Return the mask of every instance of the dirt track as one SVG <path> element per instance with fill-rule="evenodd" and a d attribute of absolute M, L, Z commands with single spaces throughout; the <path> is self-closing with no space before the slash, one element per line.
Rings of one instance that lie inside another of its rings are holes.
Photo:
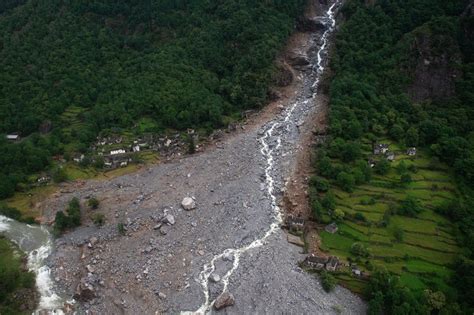
<path fill-rule="evenodd" d="M 41 205 L 50 219 L 56 210 L 64 209 L 66 203 L 75 195 L 83 201 L 93 194 L 101 201 L 100 211 L 106 215 L 106 225 L 99 229 L 92 225 L 79 228 L 58 240 L 51 264 L 56 281 L 66 296 L 73 296 L 81 279 L 92 286 L 95 298 L 78 306 L 81 311 L 89 310 L 99 314 L 153 314 L 157 312 L 176 313 L 182 311 L 196 311 L 205 301 L 203 288 L 198 279 L 204 265 L 224 250 L 242 248 L 263 236 L 275 220 L 275 208 L 271 203 L 272 194 L 281 203 L 285 183 L 296 167 L 298 159 L 314 126 L 312 118 L 325 111 L 324 97 L 313 97 L 312 85 L 317 74 L 311 64 L 296 72 L 297 78 L 291 90 L 286 89 L 286 96 L 270 107 L 252 125 L 202 153 L 169 163 L 156 166 L 106 182 L 88 181 L 80 188 L 71 184 L 68 189 L 75 192 L 62 194 Z M 331 295 L 324 292 L 315 277 L 302 271 L 297 264 L 302 258 L 301 249 L 286 242 L 286 234 L 279 229 L 264 240 L 262 246 L 243 252 L 238 266 L 229 278 L 228 289 L 235 297 L 235 305 L 224 310 L 228 313 L 290 313 L 321 314 L 336 313 L 336 307 L 348 314 L 365 313 L 365 306 L 361 300 L 345 289 L 337 288 Z M 299 46 L 314 60 L 321 34 L 305 35 L 299 34 Z M 215 260 L 216 273 L 222 278 L 232 267 L 232 258 Z M 184 196 L 194 196 L 198 207 L 192 211 L 181 210 L 180 203 Z M 208 282 L 211 302 L 222 290 L 223 281 Z M 268 175 L 264 173 L 268 163 L 268 155 L 262 154 L 262 136 L 274 162 Z M 165 214 L 171 214 L 176 221 L 173 225 L 157 226 Z M 124 223 L 127 228 L 126 236 L 120 236 L 117 223 Z M 274 190 L 269 194 L 268 186 L 269 174 L 274 181 Z M 270 135 L 267 131 L 274 124 L 274 132 Z M 295 104 L 294 110 L 289 114 L 288 110 Z"/>

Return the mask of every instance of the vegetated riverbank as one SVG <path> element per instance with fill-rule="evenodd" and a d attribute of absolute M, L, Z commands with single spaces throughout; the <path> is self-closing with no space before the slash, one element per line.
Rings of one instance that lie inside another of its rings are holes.
<path fill-rule="evenodd" d="M 67 190 L 42 204 L 41 208 L 51 220 L 57 210 L 63 210 L 73 196 L 82 202 L 84 225 L 56 240 L 54 252 L 50 260 L 53 276 L 61 290 L 69 296 L 75 295 L 78 301 L 78 309 L 104 313 L 144 313 L 190 311 L 209 306 L 225 287 L 235 297 L 235 305 L 227 310 L 232 313 L 267 312 L 337 313 L 340 309 L 345 313 L 362 313 L 366 310 L 363 301 L 340 287 L 332 294 L 326 294 L 314 277 L 302 271 L 296 264 L 303 258 L 299 248 L 288 243 L 284 232 L 278 228 L 279 206 L 287 178 L 299 151 L 301 137 L 307 130 L 307 119 L 320 105 L 314 84 L 327 60 L 325 49 L 321 50 L 321 36 L 332 24 L 327 25 L 316 31 L 298 35 L 301 39 L 300 45 L 288 52 L 289 60 L 295 68 L 295 89 L 270 106 L 255 125 L 249 124 L 237 134 L 217 143 L 205 152 L 107 181 L 87 181 L 79 187 L 72 183 Z M 192 211 L 184 211 L 179 205 L 184 196 L 194 196 L 198 207 Z M 89 215 L 96 212 L 105 214 L 105 225 L 98 229 L 89 219 Z M 203 267 L 214 259 L 213 281 L 203 278 Z M 88 210 L 84 203 L 92 196 L 100 200 L 99 210 Z M 317 8 L 318 16 L 328 11 L 329 7 L 324 5 Z M 273 223 L 271 233 L 264 236 Z M 318 65 L 318 51 L 322 60 Z M 229 251 L 230 255 L 218 256 Z M 257 240 L 259 246 L 251 246 Z"/>
<path fill-rule="evenodd" d="M 39 300 L 39 295 L 35 286 L 35 276 L 34 272 L 30 271 L 27 264 L 27 257 L 21 251 L 18 246 L 1 235 L 0 238 L 0 314 L 30 314 L 35 311 Z M 0 218 L 0 232 L 7 228 L 5 223 Z"/>

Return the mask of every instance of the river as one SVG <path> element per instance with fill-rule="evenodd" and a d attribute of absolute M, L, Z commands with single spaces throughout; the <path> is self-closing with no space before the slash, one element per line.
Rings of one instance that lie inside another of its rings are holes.
<path fill-rule="evenodd" d="M 53 244 L 51 236 L 46 227 L 43 226 L 24 224 L 0 215 L 0 233 L 4 234 L 9 239 L 18 245 L 21 250 L 27 254 L 28 258 L 28 268 L 36 274 L 36 285 L 41 298 L 38 306 L 37 313 L 41 310 L 46 311 L 51 314 L 63 314 L 61 309 L 64 305 L 64 299 L 59 296 L 54 290 L 53 281 L 50 274 L 50 268 L 45 263 L 53 248 Z"/>

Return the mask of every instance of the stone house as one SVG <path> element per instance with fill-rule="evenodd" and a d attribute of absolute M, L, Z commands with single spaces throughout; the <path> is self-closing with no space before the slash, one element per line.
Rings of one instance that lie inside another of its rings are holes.
<path fill-rule="evenodd" d="M 333 234 L 337 233 L 338 229 L 338 227 L 336 223 L 334 222 L 330 224 L 325 227 L 325 231 L 329 233 Z"/>
<path fill-rule="evenodd" d="M 417 152 L 417 149 L 415 147 L 411 147 L 407 149 L 406 154 L 409 156 L 415 156 Z"/>
<path fill-rule="evenodd" d="M 387 160 L 391 162 L 393 162 L 395 159 L 395 154 L 392 152 L 391 151 L 387 151 L 385 154 Z"/>
<path fill-rule="evenodd" d="M 373 149 L 373 154 L 375 155 L 379 155 L 384 154 L 388 151 L 389 147 L 389 145 L 388 144 L 378 143 L 379 144 L 374 144 Z"/>
<path fill-rule="evenodd" d="M 305 221 L 301 218 L 292 216 L 289 216 L 286 221 L 287 226 L 289 230 L 298 231 L 299 231 L 303 230 Z"/>

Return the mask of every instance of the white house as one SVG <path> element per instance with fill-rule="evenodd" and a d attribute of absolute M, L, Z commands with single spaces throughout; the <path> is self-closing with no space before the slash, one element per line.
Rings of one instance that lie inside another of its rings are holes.
<path fill-rule="evenodd" d="M 118 149 L 116 150 L 112 150 L 110 151 L 110 155 L 114 155 L 127 153 L 126 152 L 126 150 L 124 149 Z"/>

